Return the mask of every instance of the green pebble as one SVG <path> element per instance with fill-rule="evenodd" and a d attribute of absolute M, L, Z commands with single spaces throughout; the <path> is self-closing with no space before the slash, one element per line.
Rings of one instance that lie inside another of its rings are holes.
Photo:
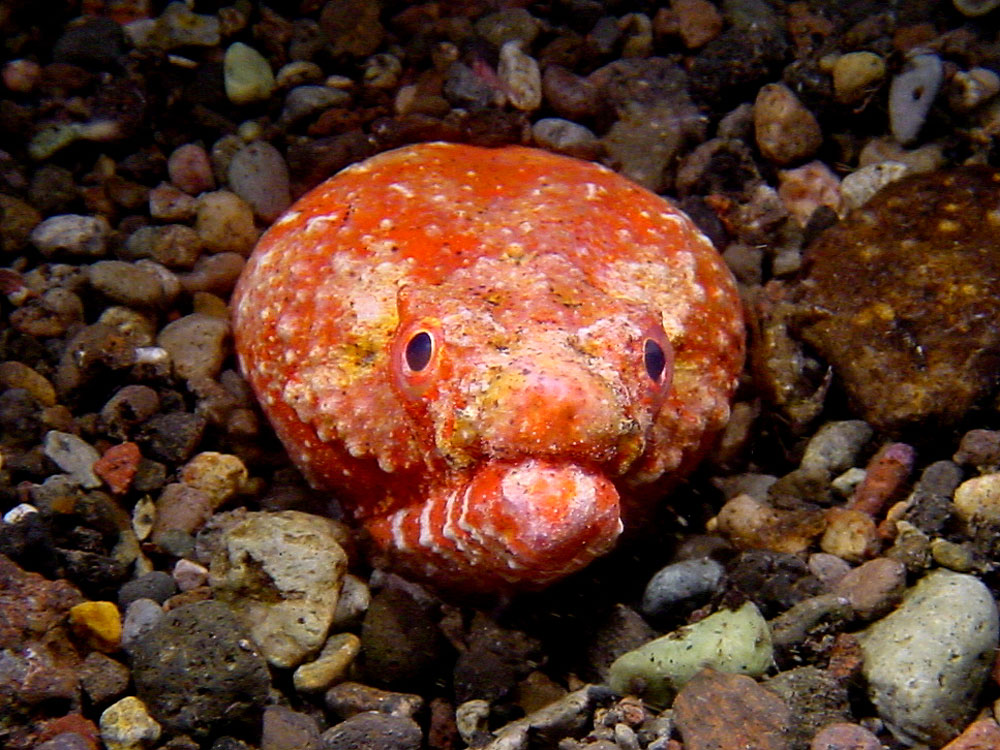
<path fill-rule="evenodd" d="M 228 47 L 224 59 L 224 83 L 227 96 L 233 104 L 240 105 L 266 100 L 274 91 L 276 84 L 274 75 L 268 62 L 257 50 L 241 42 L 235 42 Z"/>
<path fill-rule="evenodd" d="M 737 610 L 722 610 L 694 624 L 683 627 L 621 656 L 610 666 L 609 685 L 620 694 L 640 692 L 647 701 L 655 705 L 666 706 L 681 687 L 705 666 L 724 672 L 760 676 L 769 668 L 773 660 L 773 647 L 768 624 L 754 604 L 749 602 Z"/>

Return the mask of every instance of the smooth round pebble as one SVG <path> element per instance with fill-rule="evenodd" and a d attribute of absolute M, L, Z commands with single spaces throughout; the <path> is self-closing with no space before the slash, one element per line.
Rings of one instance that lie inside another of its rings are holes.
<path fill-rule="evenodd" d="M 150 226 L 142 227 L 129 236 L 123 253 L 130 259 L 149 258 L 169 268 L 191 269 L 201 255 L 202 245 L 200 237 L 192 227 L 181 224 L 169 224 L 161 226 Z M 191 203 L 193 217 L 194 198 L 186 196 Z"/>
<path fill-rule="evenodd" d="M 161 726 L 150 714 L 145 704 L 138 697 L 128 696 L 111 705 L 102 713 L 99 721 L 101 738 L 108 750 L 139 750 L 152 745 L 160 738 Z"/>
<path fill-rule="evenodd" d="M 279 120 L 281 124 L 287 127 L 330 108 L 346 106 L 350 101 L 350 94 L 346 91 L 321 85 L 301 85 L 291 89 L 286 96 L 283 110 Z"/>
<path fill-rule="evenodd" d="M 51 430 L 46 433 L 43 445 L 45 455 L 70 476 L 71 480 L 87 490 L 99 487 L 102 483 L 93 470 L 94 465 L 100 458 L 100 452 L 86 441 L 74 434 L 55 430 Z"/>
<path fill-rule="evenodd" d="M 164 277 L 154 269 L 137 264 L 116 260 L 102 260 L 87 266 L 87 278 L 92 288 L 118 304 L 142 308 L 156 308 L 164 306 L 172 296 L 164 284 Z"/>
<path fill-rule="evenodd" d="M 692 601 L 699 602 L 716 591 L 724 574 L 724 566 L 708 557 L 677 562 L 667 566 L 656 573 L 647 584 L 642 600 L 641 609 L 644 614 L 651 617 L 661 617 L 671 614 L 671 610 L 678 605 L 691 605 Z"/>
<path fill-rule="evenodd" d="M 209 157 L 204 147 L 193 143 L 189 143 L 180 146 L 172 151 L 167 161 L 168 176 L 171 184 L 184 193 L 193 196 L 214 189 L 215 181 Z"/>
<path fill-rule="evenodd" d="M 517 41 L 512 40 L 507 42 L 501 47 L 497 71 L 497 75 L 504 84 L 510 104 L 518 110 L 531 112 L 541 107 L 542 97 L 541 73 L 537 61 L 523 51 Z"/>
<path fill-rule="evenodd" d="M 230 188 L 251 206 L 256 216 L 268 223 L 273 222 L 291 203 L 288 168 L 284 158 L 276 148 L 265 141 L 256 141 L 247 145 L 236 153 L 230 162 L 228 170 L 228 179 Z"/>
<path fill-rule="evenodd" d="M 132 644 L 145 633 L 153 628 L 164 616 L 164 611 L 158 603 L 150 599 L 139 599 L 131 603 L 126 609 L 122 624 L 122 634 L 121 639 L 122 647 L 127 651 Z"/>
<path fill-rule="evenodd" d="M 868 561 L 844 575 L 833 588 L 833 592 L 848 599 L 858 616 L 866 620 L 881 616 L 891 610 L 901 600 L 906 584 L 906 569 L 904 563 L 884 556 Z"/>
<path fill-rule="evenodd" d="M 164 182 L 149 191 L 149 213 L 152 218 L 162 222 L 189 222 L 195 217 L 197 209 L 197 203 L 195 198 L 174 185 Z"/>
<path fill-rule="evenodd" d="M 800 465 L 801 469 L 819 469 L 832 474 L 839 474 L 856 465 L 859 453 L 872 438 L 874 431 L 866 422 L 859 420 L 844 420 L 824 424 L 807 443 Z"/>
<path fill-rule="evenodd" d="M 27 390 L 34 399 L 44 406 L 54 406 L 56 402 L 56 392 L 51 382 L 47 378 L 23 363 L 12 360 L 0 362 L 0 384 L 5 388 L 17 388 Z"/>
<path fill-rule="evenodd" d="M 270 705 L 263 711 L 260 748 L 264 750 L 317 750 L 320 746 L 320 731 L 316 720 L 308 714 L 295 711 L 281 705 Z"/>
<path fill-rule="evenodd" d="M 204 585 L 207 581 L 209 573 L 208 569 L 198 563 L 183 557 L 175 565 L 172 572 L 172 578 L 179 590 L 183 592 L 189 591 Z"/>
<path fill-rule="evenodd" d="M 619 694 L 634 693 L 638 686 L 646 699 L 657 705 L 667 705 L 675 692 L 704 667 L 708 665 L 719 671 L 760 677 L 772 664 L 773 652 L 769 626 L 753 603 L 748 602 L 737 610 L 721 610 L 691 625 L 685 626 L 621 656 L 611 665 L 608 683 Z"/>
<path fill-rule="evenodd" d="M 873 92 L 885 77 L 886 67 L 882 57 L 870 51 L 857 51 L 841 55 L 833 65 L 833 83 L 836 100 L 844 104 L 855 104 Z"/>
<path fill-rule="evenodd" d="M 157 344 L 169 352 L 173 365 L 174 373 L 183 379 L 214 378 L 218 376 L 227 352 L 227 343 L 230 333 L 228 320 L 201 313 L 192 313 L 170 323 L 162 329 L 157 338 Z"/>
<path fill-rule="evenodd" d="M 234 252 L 244 256 L 248 255 L 255 245 L 258 235 L 254 220 L 253 209 L 235 193 L 225 190 L 204 193 L 199 197 L 196 224 L 196 229 L 206 250 L 213 253 Z"/>
<path fill-rule="evenodd" d="M 966 724 L 976 709 L 979 694 L 988 676 L 996 651 L 999 632 L 997 606 L 989 590 L 977 577 L 937 569 L 923 577 L 907 594 L 897 610 L 868 628 L 860 639 L 863 656 L 862 672 L 868 684 L 868 694 L 883 720 L 896 736 L 906 743 L 924 742 L 939 745 L 951 740 Z"/>
<path fill-rule="evenodd" d="M 235 42 L 226 49 L 223 65 L 225 91 L 230 102 L 239 106 L 269 99 L 276 86 L 275 77 L 267 60 L 255 49 L 241 42 Z"/>
<path fill-rule="evenodd" d="M 596 157 L 600 152 L 601 148 L 599 139 L 591 130 L 584 126 L 574 122 L 560 118 L 542 118 L 532 125 L 532 137 L 537 145 L 548 150 L 584 159 Z"/>
<path fill-rule="evenodd" d="M 791 89 L 780 83 L 769 83 L 759 89 L 754 106 L 753 119 L 757 145 L 765 158 L 779 165 L 783 166 L 808 159 L 818 150 L 823 140 L 822 130 L 814 115 L 805 107 Z"/>
<path fill-rule="evenodd" d="M 120 587 L 118 593 L 118 605 L 125 610 L 135 601 L 141 599 L 150 599 L 161 604 L 177 592 L 177 588 L 171 575 L 163 571 L 153 571 L 126 582 Z"/>

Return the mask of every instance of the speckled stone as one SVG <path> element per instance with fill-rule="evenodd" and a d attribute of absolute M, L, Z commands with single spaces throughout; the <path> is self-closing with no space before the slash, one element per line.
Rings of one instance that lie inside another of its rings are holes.
<path fill-rule="evenodd" d="M 967 167 L 904 178 L 885 188 L 863 207 L 821 235 L 806 251 L 806 274 L 797 291 L 798 302 L 826 313 L 805 321 L 801 335 L 830 364 L 861 417 L 878 429 L 895 433 L 932 420 L 935 425 L 954 423 L 994 387 L 996 357 L 1000 351 L 1000 329 L 993 323 L 1000 312 L 1000 256 L 994 250 L 1000 221 L 1000 170 L 987 167 Z M 889 379 L 875 373 L 893 373 Z"/>

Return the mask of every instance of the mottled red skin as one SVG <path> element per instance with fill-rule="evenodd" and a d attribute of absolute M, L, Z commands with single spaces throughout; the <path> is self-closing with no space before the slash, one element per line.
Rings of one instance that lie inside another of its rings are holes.
<path fill-rule="evenodd" d="M 582 567 L 614 545 L 622 526 L 641 518 L 651 501 L 692 468 L 726 420 L 744 349 L 744 323 L 734 282 L 720 257 L 687 217 L 664 200 L 598 165 L 519 147 L 486 149 L 450 144 L 423 144 L 385 153 L 343 171 L 302 198 L 262 237 L 234 293 L 234 327 L 240 363 L 289 454 L 314 486 L 330 489 L 369 535 L 377 561 L 447 589 L 477 592 L 541 586 Z M 430 343 L 425 362 L 413 357 L 417 343 Z"/>

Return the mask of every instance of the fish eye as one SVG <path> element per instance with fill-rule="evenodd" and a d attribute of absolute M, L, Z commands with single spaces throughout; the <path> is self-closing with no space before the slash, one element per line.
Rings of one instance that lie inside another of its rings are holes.
<path fill-rule="evenodd" d="M 666 368 L 667 362 L 666 354 L 663 348 L 658 342 L 651 338 L 647 338 L 644 343 L 644 363 L 647 375 L 655 382 L 659 382 Z"/>
<path fill-rule="evenodd" d="M 407 367 L 414 373 L 420 372 L 426 368 L 431 361 L 434 351 L 434 341 L 430 333 L 425 330 L 419 330 L 410 337 L 405 349 L 405 359 Z"/>

